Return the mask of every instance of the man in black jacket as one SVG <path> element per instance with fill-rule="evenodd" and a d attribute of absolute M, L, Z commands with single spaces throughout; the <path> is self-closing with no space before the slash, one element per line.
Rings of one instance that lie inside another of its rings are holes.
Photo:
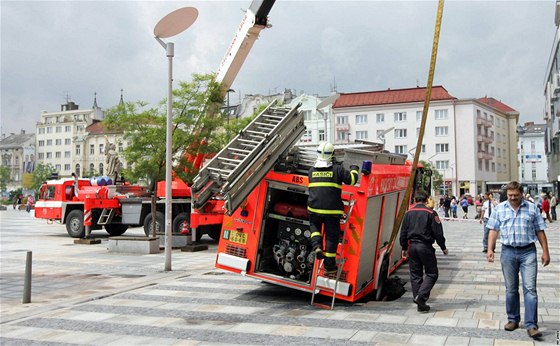
<path fill-rule="evenodd" d="M 326 142 L 320 144 L 317 151 L 318 155 L 315 165 L 310 169 L 308 174 L 309 182 L 309 188 L 308 209 L 310 222 L 312 250 L 318 259 L 324 258 L 324 274 L 332 273 L 337 271 L 336 262 L 336 253 L 338 245 L 340 233 L 340 219 L 344 212 L 344 206 L 341 197 L 343 183 L 353 186 L 359 179 L 358 166 L 351 166 L 349 172 L 338 164 L 333 164 L 334 146 L 330 143 Z M 322 249 L 322 227 L 326 235 L 326 242 L 325 253 Z"/>
<path fill-rule="evenodd" d="M 441 222 L 436 212 L 428 208 L 425 204 L 427 200 L 428 196 L 426 192 L 420 190 L 415 193 L 415 205 L 406 212 L 401 229 L 400 242 L 402 249 L 402 256 L 409 259 L 410 276 L 414 302 L 418 305 L 418 312 L 426 313 L 431 309 L 426 303 L 430 295 L 431 290 L 435 284 L 438 278 L 438 271 L 437 262 L 433 245 L 434 241 L 436 242 L 446 256 L 448 253 L 442 227 Z"/>

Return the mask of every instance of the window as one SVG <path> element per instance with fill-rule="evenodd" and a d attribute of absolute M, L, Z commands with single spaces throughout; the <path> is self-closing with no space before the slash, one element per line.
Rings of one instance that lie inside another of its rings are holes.
<path fill-rule="evenodd" d="M 319 130 L 318 133 L 319 141 L 324 141 L 326 140 L 325 131 L 326 130 Z M 120 145 L 119 148 L 119 152 L 122 152 L 122 145 Z"/>
<path fill-rule="evenodd" d="M 103 175 L 104 174 L 104 170 L 103 172 L 104 167 L 103 163 L 100 163 L 99 166 L 99 175 Z"/>
<path fill-rule="evenodd" d="M 56 126 L 56 133 L 61 133 L 62 131 L 62 127 L 60 126 Z"/>
<path fill-rule="evenodd" d="M 75 150 L 76 155 L 80 155 L 81 153 L 81 149 L 80 145 L 76 145 Z"/>
<path fill-rule="evenodd" d="M 80 174 L 80 164 L 76 164 L 75 168 L 75 172 L 74 172 L 78 177 Z"/>
<path fill-rule="evenodd" d="M 38 153 L 38 159 L 42 160 L 43 158 L 44 160 L 44 153 Z"/>
<path fill-rule="evenodd" d="M 407 154 L 407 146 L 405 145 L 396 145 L 395 148 L 395 153 L 400 154 Z"/>
<path fill-rule="evenodd" d="M 347 140 L 348 136 L 348 132 L 338 131 L 337 134 L 337 140 L 341 141 L 343 140 Z"/>
<path fill-rule="evenodd" d="M 489 172 L 487 171 L 489 171 L 489 161 L 487 160 L 485 160 L 485 171 Z"/>
<path fill-rule="evenodd" d="M 70 145 L 71 143 L 71 139 L 70 138 L 66 138 L 65 141 L 65 145 Z"/>
<path fill-rule="evenodd" d="M 66 158 L 70 158 L 71 156 L 71 152 L 69 151 L 65 151 L 64 153 L 64 157 Z"/>
<path fill-rule="evenodd" d="M 62 144 L 62 139 L 56 139 L 55 142 L 56 145 L 59 146 Z"/>
<path fill-rule="evenodd" d="M 426 145 L 424 144 L 422 144 L 421 148 L 421 152 L 424 153 L 426 152 Z"/>
<path fill-rule="evenodd" d="M 435 135 L 438 136 L 447 136 L 448 134 L 448 127 L 446 126 L 437 126 L 439 127 L 435 127 Z"/>
<path fill-rule="evenodd" d="M 440 144 L 436 144 L 436 153 L 445 153 L 449 152 L 449 144 L 447 143 L 442 143 Z"/>
<path fill-rule="evenodd" d="M 46 155 L 47 160 L 48 159 L 52 159 L 52 152 L 47 152 Z"/>
<path fill-rule="evenodd" d="M 55 152 L 55 158 L 60 159 L 61 157 L 61 152 Z"/>
<path fill-rule="evenodd" d="M 48 139 L 46 143 L 47 146 L 52 146 L 52 140 L 50 139 Z"/>
<path fill-rule="evenodd" d="M 65 125 L 65 132 L 71 132 L 71 126 L 67 125 L 66 127 Z"/>
<path fill-rule="evenodd" d="M 447 160 L 437 160 L 436 163 L 436 169 L 441 170 L 449 169 L 449 161 Z"/>
<path fill-rule="evenodd" d="M 499 148 L 497 148 L 497 158 L 501 158 L 501 149 Z"/>
<path fill-rule="evenodd" d="M 492 115 L 490 115 L 490 121 L 492 124 L 493 126 L 494 122 L 494 116 Z"/>
<path fill-rule="evenodd" d="M 407 129 L 395 129 L 395 138 L 407 138 Z"/>
<path fill-rule="evenodd" d="M 416 136 L 419 137 L 420 135 L 420 127 L 417 127 L 416 130 Z"/>
<path fill-rule="evenodd" d="M 53 128 L 51 127 L 47 127 L 47 133 L 52 133 L 53 132 Z"/>
<path fill-rule="evenodd" d="M 89 171 L 88 174 L 95 174 L 95 167 L 93 163 L 91 163 L 89 167 Z"/>
<path fill-rule="evenodd" d="M 45 146 L 45 141 L 43 140 L 39 140 L 38 142 L 38 146 L 41 147 Z"/>
<path fill-rule="evenodd" d="M 492 172 L 495 172 L 496 166 L 495 168 L 495 164 L 493 161 L 491 164 L 491 168 Z M 523 172 L 522 170 L 522 174 L 523 176 Z"/>
<path fill-rule="evenodd" d="M 384 113 L 377 113 L 376 116 L 376 122 L 379 123 L 384 123 Z"/>
<path fill-rule="evenodd" d="M 90 153 L 91 155 L 95 154 L 95 147 L 92 143 L 90 146 Z"/>
<path fill-rule="evenodd" d="M 367 124 L 367 115 L 365 114 L 361 114 L 363 115 L 356 115 L 356 124 Z"/>
<path fill-rule="evenodd" d="M 83 132 L 85 130 L 85 126 L 83 125 L 78 125 L 77 127 L 77 131 L 79 132 Z"/>
<path fill-rule="evenodd" d="M 39 128 L 38 130 L 38 134 L 44 134 L 45 132 L 45 128 Z"/>
<path fill-rule="evenodd" d="M 531 141 L 530 143 L 531 147 L 531 149 L 533 152 L 536 148 L 536 143 L 535 141 Z"/>
<path fill-rule="evenodd" d="M 118 146 L 118 150 L 119 154 L 121 151 L 122 153 L 124 149 L 123 148 L 123 143 L 120 143 L 119 141 Z M 321 133 L 321 131 L 323 131 L 324 134 L 324 130 L 323 130 L 319 130 L 319 133 Z"/>
<path fill-rule="evenodd" d="M 61 164 L 56 164 L 55 167 L 56 171 L 59 172 L 61 171 Z"/>
<path fill-rule="evenodd" d="M 104 144 L 99 144 L 99 152 L 100 154 L 104 154 Z"/>
<path fill-rule="evenodd" d="M 67 171 L 69 171 L 71 166 L 70 164 L 65 164 L 64 166 L 64 170 Z"/>
<path fill-rule="evenodd" d="M 416 119 L 417 121 L 421 121 L 422 119 L 422 113 L 424 112 L 420 111 L 417 111 L 416 114 Z"/>
<path fill-rule="evenodd" d="M 348 116 L 338 116 L 337 119 L 337 124 L 348 124 Z"/>
<path fill-rule="evenodd" d="M 356 139 L 368 139 L 368 131 L 356 131 Z"/>
<path fill-rule="evenodd" d="M 438 120 L 444 120 L 448 118 L 448 110 L 446 109 L 442 109 L 438 110 L 435 110 L 435 119 Z"/>
<path fill-rule="evenodd" d="M 406 112 L 395 112 L 394 115 L 394 121 L 397 122 L 405 122 L 407 117 L 405 116 L 407 115 Z"/>
<path fill-rule="evenodd" d="M 483 166 L 483 162 L 482 159 L 478 159 L 478 169 L 481 170 L 482 170 Z"/>
<path fill-rule="evenodd" d="M 311 110 L 307 110 L 303 111 L 304 122 L 305 121 L 313 120 L 313 119 Z"/>

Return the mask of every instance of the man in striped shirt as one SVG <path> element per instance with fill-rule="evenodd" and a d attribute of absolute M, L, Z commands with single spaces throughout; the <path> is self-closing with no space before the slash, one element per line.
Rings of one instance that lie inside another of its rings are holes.
<path fill-rule="evenodd" d="M 546 226 L 539 210 L 535 204 L 527 202 L 523 197 L 523 188 L 518 182 L 512 181 L 506 187 L 508 199 L 496 206 L 489 218 L 487 225 L 489 232 L 487 255 L 488 262 L 494 262 L 494 254 L 493 249 L 499 234 L 502 247 L 500 259 L 506 287 L 506 310 L 509 322 L 503 328 L 509 332 L 519 328 L 520 316 L 519 273 L 522 278 L 525 311 L 524 322 L 528 335 L 533 338 L 539 338 L 543 335 L 538 329 L 537 321 L 538 317 L 537 313 L 538 299 L 536 286 L 537 280 L 537 253 L 535 244 L 538 239 L 542 249 L 541 263 L 545 266 L 549 264 L 550 258 L 547 240 L 544 230 Z"/>

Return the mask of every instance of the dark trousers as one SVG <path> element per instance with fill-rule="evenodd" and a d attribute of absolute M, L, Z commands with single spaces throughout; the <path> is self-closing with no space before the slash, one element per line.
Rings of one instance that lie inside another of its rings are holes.
<path fill-rule="evenodd" d="M 310 213 L 309 217 L 310 221 L 310 229 L 312 234 L 316 232 L 321 232 L 324 225 L 324 228 L 325 242 L 325 252 L 327 253 L 336 254 L 340 233 L 340 217 L 338 216 L 325 215 Z M 322 247 L 322 237 L 316 236 L 311 239 L 311 243 L 313 247 Z M 335 264 L 335 257 L 326 257 L 325 260 L 328 264 L 330 266 Z"/>
<path fill-rule="evenodd" d="M 438 270 L 434 247 L 430 244 L 415 242 L 411 242 L 409 249 L 409 263 L 410 275 L 413 297 L 419 297 L 422 301 L 427 301 L 430 295 L 431 290 L 435 284 L 438 278 Z"/>

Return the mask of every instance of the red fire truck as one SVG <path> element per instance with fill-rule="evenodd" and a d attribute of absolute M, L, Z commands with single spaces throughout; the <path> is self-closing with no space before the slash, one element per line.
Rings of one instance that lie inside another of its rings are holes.
<path fill-rule="evenodd" d="M 310 229 L 307 212 L 308 184 L 307 172 L 314 162 L 315 153 L 301 148 L 291 148 L 291 140 L 285 135 L 280 141 L 287 143 L 274 152 L 269 152 L 254 157 L 237 176 L 241 176 L 243 186 L 228 187 L 229 182 L 222 184 L 230 174 L 229 167 L 221 164 L 229 161 L 225 154 L 249 150 L 239 138 L 233 141 L 213 160 L 201 172 L 202 176 L 195 178 L 195 186 L 198 179 L 210 186 L 209 180 L 219 187 L 214 187 L 226 201 L 226 215 L 223 222 L 216 260 L 216 267 L 267 282 L 313 293 L 334 297 L 348 301 L 355 301 L 374 291 L 381 294 L 381 288 L 390 273 L 398 267 L 403 260 L 399 243 L 389 244 L 395 220 L 411 175 L 412 165 L 401 155 L 384 153 L 353 146 L 337 150 L 337 156 L 346 168 L 353 164 L 362 167 L 359 181 L 355 186 L 343 186 L 343 198 L 345 206 L 345 217 L 341 229 L 337 254 L 339 271 L 335 274 L 325 275 L 311 252 Z M 294 115 L 284 132 L 300 133 L 300 115 Z M 429 184 L 430 171 L 417 167 L 417 188 L 424 182 Z M 205 189 L 193 190 L 193 198 L 196 202 Z M 423 186 L 428 192 L 430 186 Z M 263 146 L 275 146 L 269 143 Z"/>

